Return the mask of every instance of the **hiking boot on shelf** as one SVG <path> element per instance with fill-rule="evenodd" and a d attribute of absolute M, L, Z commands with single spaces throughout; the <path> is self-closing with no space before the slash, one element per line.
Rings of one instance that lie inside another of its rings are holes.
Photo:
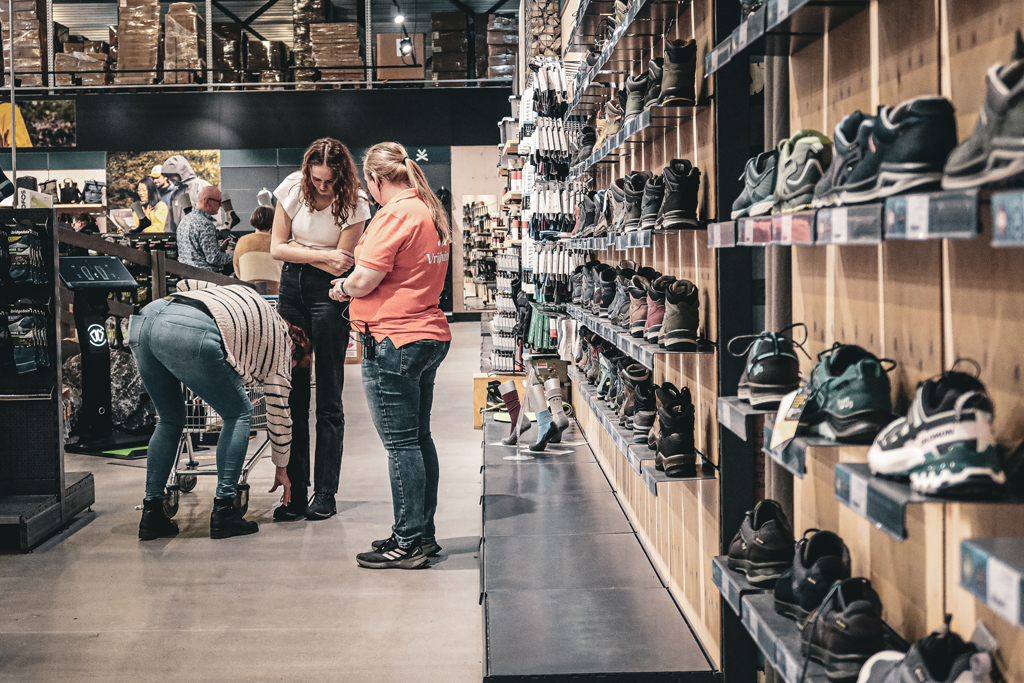
<path fill-rule="evenodd" d="M 818 208 L 831 206 L 838 203 L 841 192 L 838 190 L 847 174 L 863 155 L 870 138 L 871 131 L 876 117 L 866 115 L 858 110 L 842 118 L 835 128 L 833 139 L 833 159 L 824 176 L 819 180 L 814 189 L 813 206 Z"/>
<path fill-rule="evenodd" d="M 590 345 L 589 351 L 590 355 L 589 363 L 586 370 L 586 379 L 591 386 L 596 386 L 600 378 L 600 374 L 602 370 L 600 363 L 601 353 L 604 347 L 603 343 L 599 341 Z"/>
<path fill-rule="evenodd" d="M 613 13 L 614 20 L 617 26 L 621 25 L 625 18 L 629 8 L 629 4 L 623 0 L 615 0 L 614 4 Z"/>
<path fill-rule="evenodd" d="M 645 383 L 650 384 L 651 380 L 651 373 L 647 368 L 638 363 L 631 363 L 624 369 L 623 376 L 624 399 L 622 402 L 619 413 L 619 424 L 626 427 L 627 419 L 634 415 L 636 408 L 636 394 L 638 386 Z"/>
<path fill-rule="evenodd" d="M 759 335 L 744 335 L 732 339 L 727 346 L 729 353 L 736 357 L 746 356 L 746 363 L 738 384 L 737 397 L 755 408 L 766 410 L 777 408 L 783 397 L 800 387 L 799 360 L 794 349 L 798 347 L 802 349 L 802 345 L 796 345 L 784 334 L 797 327 L 802 327 L 806 334 L 806 326 L 799 322 L 777 333 L 766 332 Z M 735 342 L 748 342 L 747 346 L 738 351 Z"/>
<path fill-rule="evenodd" d="M 665 47 L 661 91 L 657 104 L 661 106 L 687 106 L 694 105 L 696 100 L 695 80 L 696 76 L 697 46 L 695 40 L 685 41 L 677 39 L 667 42 Z"/>
<path fill-rule="evenodd" d="M 770 588 L 787 568 L 792 565 L 794 554 L 794 535 L 789 521 L 778 502 L 769 499 L 759 502 L 752 511 L 747 511 L 741 526 L 730 543 L 728 554 L 728 568 L 746 574 L 748 581 L 756 586 Z"/>
<path fill-rule="evenodd" d="M 991 683 L 992 659 L 990 654 L 981 650 L 974 642 L 967 642 L 949 628 L 953 615 L 947 614 L 941 627 L 926 637 L 914 643 L 906 653 L 894 650 L 884 650 L 873 655 L 862 667 L 857 679 L 858 683 Z"/>
<path fill-rule="evenodd" d="M 813 130 L 801 130 L 790 138 L 781 142 L 778 147 L 779 153 L 772 213 L 789 213 L 808 209 L 812 206 L 816 185 L 823 177 L 832 160 L 832 143 L 827 136 Z"/>
<path fill-rule="evenodd" d="M 774 606 L 777 613 L 803 622 L 813 609 L 821 605 L 833 583 L 851 577 L 851 561 L 848 547 L 838 535 L 832 532 L 812 529 L 807 531 L 797 545 L 792 566 L 784 571 L 775 585 Z"/>
<path fill-rule="evenodd" d="M 583 283 L 581 295 L 581 304 L 586 309 L 588 302 L 592 300 L 596 279 L 595 267 L 598 262 L 592 261 L 583 265 Z"/>
<path fill-rule="evenodd" d="M 679 279 L 673 282 L 666 288 L 665 301 L 665 314 L 659 337 L 659 345 L 669 351 L 690 352 L 697 350 L 697 336 L 699 324 L 699 293 L 697 288 L 691 281 Z"/>
<path fill-rule="evenodd" d="M 622 109 L 618 105 L 614 98 L 605 103 L 604 112 L 605 128 L 596 140 L 594 148 L 599 148 L 606 142 L 614 138 L 621 128 L 623 113 Z"/>
<path fill-rule="evenodd" d="M 633 313 L 638 303 L 638 297 L 634 297 L 631 291 L 634 287 L 633 282 L 637 275 L 648 282 L 661 276 L 652 268 L 644 266 L 636 270 L 632 277 L 621 282 L 625 298 L 622 301 L 617 320 L 612 321 L 628 334 L 632 334 Z M 646 284 L 644 290 L 642 298 L 644 309 L 642 318 L 646 319 Z M 638 309 L 636 314 L 640 314 Z"/>
<path fill-rule="evenodd" d="M 662 176 L 656 175 L 648 179 L 646 183 L 641 204 L 641 218 L 638 229 L 645 230 L 653 229 L 657 221 L 658 213 L 664 198 L 665 188 L 665 181 Z"/>
<path fill-rule="evenodd" d="M 630 282 L 635 275 L 638 265 L 633 261 L 624 260 L 620 262 L 616 280 L 616 295 L 612 303 L 609 308 L 608 318 L 610 323 L 618 326 L 624 311 L 627 316 L 630 304 L 630 297 L 628 291 L 628 287 Z"/>
<path fill-rule="evenodd" d="M 598 287 L 600 288 L 599 311 L 599 317 L 607 318 L 610 305 L 616 294 L 616 283 L 617 273 L 616 269 L 610 267 L 603 270 L 600 275 L 600 281 Z M 595 300 L 597 300 L 597 291 L 595 291 Z"/>
<path fill-rule="evenodd" d="M 651 174 L 643 171 L 638 171 L 627 176 L 624 183 L 625 197 L 625 214 L 622 226 L 625 232 L 637 231 L 641 224 L 643 208 L 643 200 L 647 182 L 652 178 Z"/>
<path fill-rule="evenodd" d="M 663 65 L 664 61 L 661 57 L 650 60 L 647 75 L 648 85 L 644 100 L 644 110 L 649 109 L 656 105 L 660 97 L 663 74 Z"/>
<path fill-rule="evenodd" d="M 698 222 L 697 210 L 700 179 L 700 171 L 685 159 L 674 159 L 664 168 L 663 175 L 665 185 L 664 196 L 654 227 L 658 229 L 680 229 L 697 226 Z"/>
<path fill-rule="evenodd" d="M 595 199 L 596 194 L 586 193 L 582 199 L 579 208 L 579 213 L 577 227 L 573 232 L 579 237 L 586 237 L 593 232 L 593 227 L 596 223 L 597 205 Z"/>
<path fill-rule="evenodd" d="M 627 126 L 639 115 L 644 111 L 644 103 L 646 94 L 648 87 L 648 74 L 644 73 L 637 76 L 632 76 L 627 79 L 625 87 L 628 94 L 626 107 L 624 111 L 623 126 Z"/>
<path fill-rule="evenodd" d="M 588 307 L 591 312 L 596 315 L 600 315 L 600 305 L 604 296 L 603 277 L 605 272 L 612 268 L 608 264 L 600 263 L 595 267 L 594 286 L 594 290 L 590 301 Z"/>
<path fill-rule="evenodd" d="M 1024 178 L 1024 40 L 1019 29 L 1016 34 L 1016 48 L 1008 64 L 991 66 L 986 75 L 986 95 L 978 122 L 972 134 L 953 151 L 945 166 L 942 182 L 943 189 L 963 189 L 1003 183 Z"/>
<path fill-rule="evenodd" d="M 571 302 L 574 304 L 578 304 L 582 299 L 583 277 L 584 265 L 578 265 L 570 276 L 570 282 Z"/>
<path fill-rule="evenodd" d="M 770 213 L 775 201 L 774 196 L 778 155 L 778 150 L 772 150 L 751 158 L 746 164 L 744 173 L 741 178 L 744 182 L 744 189 L 732 205 L 731 217 L 733 220 L 744 217 L 762 216 Z"/>
<path fill-rule="evenodd" d="M 691 477 L 696 475 L 697 456 L 694 443 L 695 411 L 690 392 L 685 387 L 677 400 L 659 409 L 658 414 L 660 432 L 654 467 L 671 477 Z"/>
<path fill-rule="evenodd" d="M 582 135 L 577 150 L 570 160 L 570 168 L 583 163 L 591 156 L 597 139 L 597 135 L 594 128 L 588 126 L 582 129 Z"/>
<path fill-rule="evenodd" d="M 630 297 L 629 320 L 629 328 L 630 336 L 637 338 L 642 338 L 646 323 L 648 311 L 647 288 L 650 280 L 637 274 L 631 281 L 628 290 Z"/>
<path fill-rule="evenodd" d="M 802 654 L 824 665 L 826 676 L 832 681 L 851 683 L 857 679 L 862 667 L 870 657 L 884 648 L 883 638 L 882 603 L 867 578 L 850 578 L 832 585 L 823 603 L 812 611 L 801 627 L 801 646 Z"/>
<path fill-rule="evenodd" d="M 631 422 L 627 417 L 627 427 L 631 427 L 633 431 L 632 444 L 647 444 L 651 429 L 657 416 L 657 410 L 655 392 L 657 387 L 649 382 L 638 384 L 634 391 L 634 411 Z"/>
<path fill-rule="evenodd" d="M 684 387 L 682 391 L 675 387 L 671 382 L 665 382 L 655 389 L 655 410 L 653 419 L 651 429 L 648 435 L 647 444 L 650 449 L 657 451 L 660 434 L 660 419 L 657 413 L 664 407 L 681 400 L 683 390 L 689 394 L 689 388 Z"/>
<path fill-rule="evenodd" d="M 843 205 L 874 201 L 913 190 L 922 191 L 939 187 L 942 178 L 944 165 L 957 142 L 955 111 L 949 100 L 942 97 L 918 97 L 881 110 L 872 129 L 869 142 L 862 157 L 846 174 L 841 189 L 840 201 Z"/>
<path fill-rule="evenodd" d="M 648 342 L 659 345 L 665 314 L 665 294 L 668 287 L 677 280 L 674 276 L 664 275 L 651 282 L 648 288 L 648 312 L 646 324 L 644 331 L 644 339 Z"/>
<path fill-rule="evenodd" d="M 949 371 L 919 384 L 908 414 L 895 420 L 879 433 L 868 452 L 868 461 L 873 474 L 910 480 L 912 489 L 922 494 L 979 493 L 1006 482 L 1006 476 L 1002 469 L 993 431 L 993 404 L 983 384 L 970 374 L 956 371 Z"/>
<path fill-rule="evenodd" d="M 608 191 L 612 208 L 612 217 L 609 232 L 616 234 L 623 232 L 622 226 L 625 216 L 625 179 L 620 177 L 613 182 Z"/>
<path fill-rule="evenodd" d="M 610 387 L 612 378 L 617 371 L 615 367 L 615 363 L 622 354 L 616 349 L 612 347 L 601 352 L 599 356 L 600 375 L 597 385 L 597 396 L 602 399 L 607 393 Z"/>
<path fill-rule="evenodd" d="M 807 424 L 807 431 L 838 441 L 849 443 L 871 443 L 877 434 L 895 418 L 892 414 L 890 381 L 887 373 L 895 367 L 895 362 L 888 359 L 879 359 L 861 347 L 854 345 L 844 345 L 837 342 L 830 348 L 818 354 L 818 362 L 811 371 L 810 392 L 800 421 L 802 427 Z M 882 363 L 892 364 L 886 369 Z"/>

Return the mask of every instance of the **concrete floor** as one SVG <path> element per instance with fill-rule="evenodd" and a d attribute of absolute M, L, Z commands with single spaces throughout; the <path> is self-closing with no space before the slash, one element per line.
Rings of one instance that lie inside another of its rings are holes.
<path fill-rule="evenodd" d="M 274 471 L 268 457 L 253 471 L 249 518 L 261 523 L 259 534 L 214 542 L 207 536 L 215 479 L 201 476 L 195 492 L 182 496 L 178 537 L 140 543 L 136 537 L 146 470 L 88 456 L 68 455 L 66 470 L 92 470 L 96 481 L 97 503 L 71 526 L 27 555 L 5 550 L 0 555 L 0 681 L 98 681 L 113 682 L 176 681 L 481 681 L 482 647 L 479 569 L 481 432 L 472 429 L 472 373 L 479 370 L 479 322 L 453 324 L 453 347 L 438 373 L 433 416 L 433 431 L 442 466 L 437 518 L 438 540 L 444 549 L 427 570 L 376 570 L 358 569 L 354 557 L 375 539 L 387 537 L 393 520 L 385 452 L 368 416 L 358 365 L 348 365 L 345 393 L 347 429 L 337 516 L 327 521 L 274 523 L 270 514 L 280 498 L 268 492 Z"/>

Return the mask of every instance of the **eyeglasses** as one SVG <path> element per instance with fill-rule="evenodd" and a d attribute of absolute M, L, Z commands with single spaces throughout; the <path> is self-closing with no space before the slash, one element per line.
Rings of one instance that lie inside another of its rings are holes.
<path fill-rule="evenodd" d="M 208 198 L 207 201 L 217 203 L 218 205 L 222 204 L 222 200 L 218 199 Z"/>

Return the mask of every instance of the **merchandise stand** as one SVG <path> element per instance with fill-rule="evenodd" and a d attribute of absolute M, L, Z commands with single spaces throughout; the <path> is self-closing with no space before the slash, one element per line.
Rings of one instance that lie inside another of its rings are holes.
<path fill-rule="evenodd" d="M 15 230 L 30 230 L 38 236 L 40 243 L 36 283 L 14 281 L 6 273 L 0 274 L 0 308 L 4 313 L 2 321 L 4 335 L 0 335 L 0 352 L 9 353 L 17 365 L 7 365 L 0 360 L 0 526 L 17 526 L 20 546 L 24 550 L 33 547 L 95 502 L 93 475 L 87 472 L 65 472 L 62 385 L 62 361 L 59 340 L 59 313 L 62 309 L 57 272 L 57 246 L 54 211 L 45 209 L 0 209 L 0 238 L 7 242 Z M 28 339 L 10 339 L 7 315 L 28 308 L 39 312 L 33 338 L 38 342 L 41 331 L 45 336 L 45 345 L 36 345 L 35 368 L 27 372 L 23 354 L 33 347 L 24 345 Z M 40 318 L 46 318 L 40 329 Z"/>

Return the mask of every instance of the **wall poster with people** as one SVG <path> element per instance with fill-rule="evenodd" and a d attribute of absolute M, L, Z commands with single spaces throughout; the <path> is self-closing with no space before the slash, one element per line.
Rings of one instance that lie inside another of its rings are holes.
<path fill-rule="evenodd" d="M 220 185 L 221 160 L 219 150 L 164 150 L 156 151 L 107 152 L 107 167 L 108 201 L 110 208 L 129 208 L 133 202 L 139 200 L 139 185 L 147 178 L 155 176 L 166 160 L 176 156 L 184 157 L 190 166 L 196 177 L 216 186 Z M 156 185 L 160 186 L 162 181 L 158 181 Z"/>
<path fill-rule="evenodd" d="M 15 141 L 18 148 L 67 148 L 76 146 L 76 102 L 72 100 L 18 100 L 15 106 L 14 117 Z M 11 108 L 9 102 L 0 102 L 0 148 L 11 148 Z"/>

